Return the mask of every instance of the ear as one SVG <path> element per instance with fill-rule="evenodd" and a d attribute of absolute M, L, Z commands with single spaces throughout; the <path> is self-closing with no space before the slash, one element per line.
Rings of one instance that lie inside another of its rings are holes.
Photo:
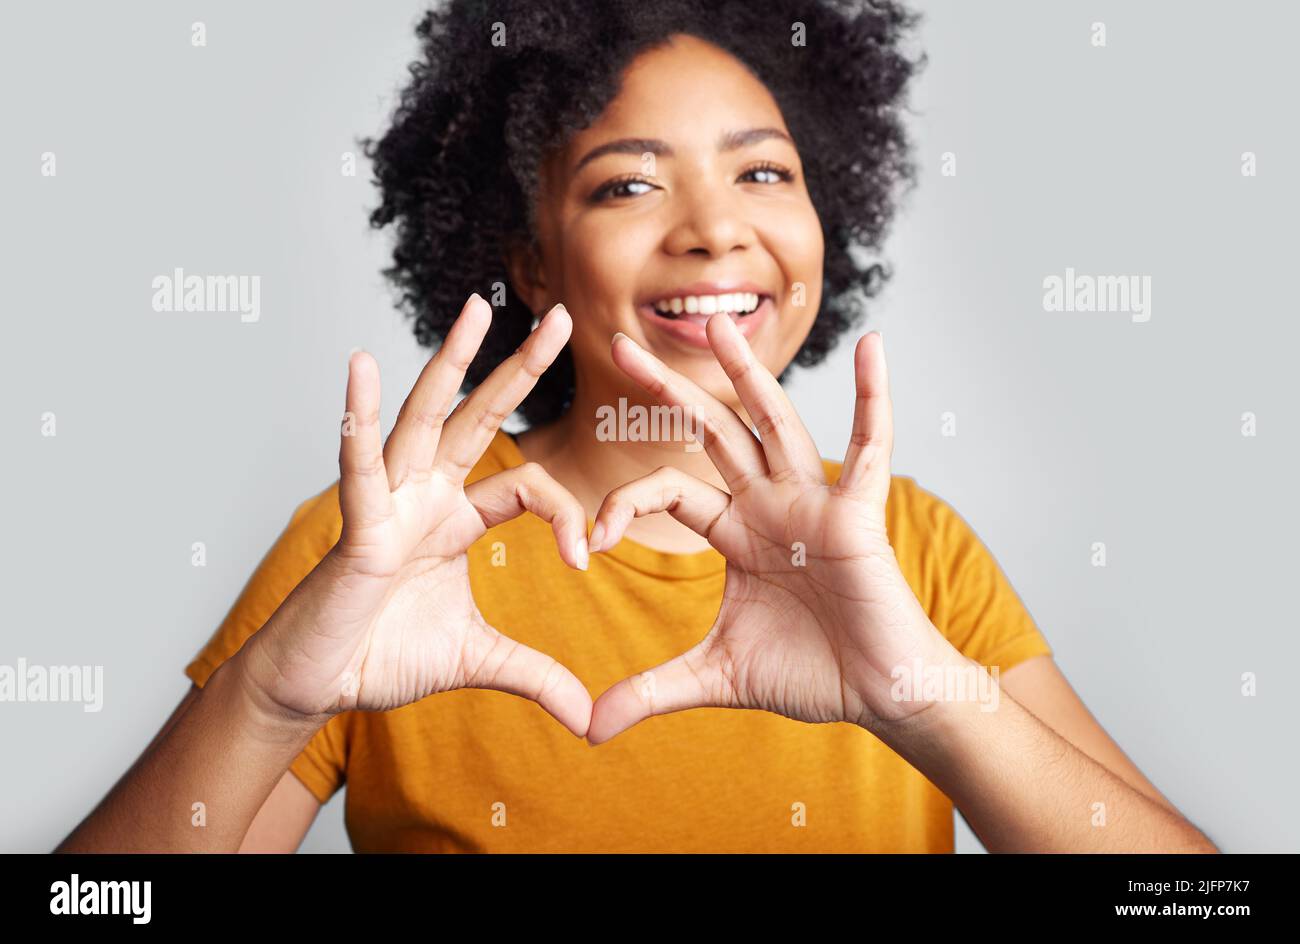
<path fill-rule="evenodd" d="M 546 306 L 548 295 L 544 271 L 539 250 L 534 240 L 523 240 L 507 246 L 505 262 L 511 285 L 524 303 L 537 318 Z"/>

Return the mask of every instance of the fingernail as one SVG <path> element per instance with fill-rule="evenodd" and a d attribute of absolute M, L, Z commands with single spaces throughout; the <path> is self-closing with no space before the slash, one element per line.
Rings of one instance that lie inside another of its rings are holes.
<path fill-rule="evenodd" d="M 578 569 L 585 571 L 588 569 L 589 561 L 589 556 L 588 547 L 585 541 L 580 539 L 575 542 L 575 553 Z"/>
<path fill-rule="evenodd" d="M 630 341 L 635 345 L 635 341 L 634 341 L 628 336 L 622 332 L 618 330 L 615 334 L 612 339 L 611 344 L 615 343 L 621 338 Z"/>
<path fill-rule="evenodd" d="M 601 540 L 605 532 L 605 527 L 603 523 L 597 523 L 592 530 L 588 543 L 588 548 L 594 552 L 599 550 Z"/>

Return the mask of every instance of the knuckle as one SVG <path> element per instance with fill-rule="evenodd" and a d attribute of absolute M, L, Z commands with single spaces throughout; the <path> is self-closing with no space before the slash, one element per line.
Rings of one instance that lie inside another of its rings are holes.
<path fill-rule="evenodd" d="M 536 699 L 540 701 L 545 698 L 557 689 L 564 679 L 564 671 L 558 662 L 552 658 L 547 666 Z"/>
<path fill-rule="evenodd" d="M 733 496 L 738 496 L 748 489 L 752 485 L 763 477 L 761 474 L 753 472 L 745 472 L 738 475 L 732 489 Z"/>
<path fill-rule="evenodd" d="M 756 427 L 761 439 L 770 438 L 785 429 L 788 424 L 785 416 L 779 412 L 765 409 L 759 413 L 756 419 Z"/>
<path fill-rule="evenodd" d="M 413 409 L 411 419 L 414 424 L 432 431 L 439 431 L 446 419 L 438 412 L 431 410 L 426 407 L 418 407 Z"/>
<path fill-rule="evenodd" d="M 769 479 L 772 483 L 779 484 L 801 481 L 803 478 L 803 472 L 797 467 L 791 467 L 779 470 L 770 475 Z"/>
<path fill-rule="evenodd" d="M 729 359 L 727 363 L 723 365 L 724 370 L 732 380 L 741 380 L 748 376 L 752 371 L 753 367 L 750 360 L 742 356 Z"/>
<path fill-rule="evenodd" d="M 524 359 L 522 370 L 531 378 L 535 381 L 539 379 L 545 373 L 551 361 L 547 358 L 539 355 L 535 356 L 531 355 Z"/>
<path fill-rule="evenodd" d="M 350 456 L 345 454 L 341 459 L 340 465 L 344 473 L 367 477 L 380 474 L 384 471 L 384 465 L 382 455 L 377 454 L 362 456 Z"/>
<path fill-rule="evenodd" d="M 490 404 L 486 404 L 479 410 L 478 421 L 478 425 L 481 427 L 496 429 L 501 425 L 509 418 L 511 411 L 503 411 Z"/>
<path fill-rule="evenodd" d="M 439 369 L 447 368 L 459 374 L 465 374 L 472 365 L 473 353 L 450 353 L 445 347 L 435 355 Z"/>

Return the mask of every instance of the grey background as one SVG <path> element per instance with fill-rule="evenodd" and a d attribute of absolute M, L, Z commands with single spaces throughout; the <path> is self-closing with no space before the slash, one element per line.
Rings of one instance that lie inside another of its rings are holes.
<path fill-rule="evenodd" d="M 919 41 L 931 61 L 915 88 L 912 126 L 923 171 L 886 250 L 897 275 L 873 315 L 889 351 L 898 432 L 894 468 L 953 503 L 999 558 L 1092 711 L 1161 790 L 1227 851 L 1300 849 L 1294 806 L 1297 636 L 1293 605 L 1296 534 L 1296 176 L 1297 7 L 1279 3 L 928 2 Z M 5 527 L 0 663 L 103 664 L 106 707 L 96 715 L 69 704 L 1 704 L 0 851 L 49 850 L 136 758 L 189 685 L 181 669 L 216 627 L 295 506 L 336 477 L 337 426 L 349 349 L 365 345 L 382 363 L 389 423 L 425 357 L 393 309 L 381 275 L 388 236 L 369 232 L 364 217 L 375 198 L 364 161 L 354 178 L 340 175 L 340 154 L 382 127 L 416 45 L 411 33 L 422 3 L 11 4 L 0 33 L 4 144 L 0 151 L 6 334 L 3 397 Z M 261 321 L 244 325 L 235 314 L 156 314 L 149 281 L 173 269 L 262 276 Z M 1152 276 L 1152 320 L 1135 325 L 1126 314 L 1043 312 L 1041 280 L 1070 266 L 1079 272 Z M 791 389 L 825 456 L 842 456 L 852 412 L 851 343 L 795 380 Z M 347 850 L 340 793 L 322 812 L 303 849 Z M 1109 566 L 1090 566 L 1091 542 L 1106 542 Z M 1240 175 L 1241 152 L 1258 154 L 1258 177 Z M 1090 46 L 1091 22 L 1106 22 L 1107 48 Z M 192 542 L 207 542 L 208 566 L 190 566 Z M 207 48 L 190 46 L 191 22 L 207 25 Z M 1258 436 L 1240 435 L 1242 412 L 1258 414 Z M 40 176 L 40 154 L 57 154 L 57 177 Z M 942 152 L 957 154 L 957 177 L 939 175 Z M 1258 674 L 1258 696 L 1241 696 L 1241 673 Z M 958 818 L 958 851 L 981 848 Z M 43 412 L 57 414 L 58 436 L 39 435 Z M 958 436 L 940 435 L 943 412 L 956 413 Z"/>

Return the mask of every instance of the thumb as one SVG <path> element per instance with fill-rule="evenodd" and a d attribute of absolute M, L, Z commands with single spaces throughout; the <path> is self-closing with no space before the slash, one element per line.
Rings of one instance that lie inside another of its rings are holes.
<path fill-rule="evenodd" d="M 713 638 L 711 633 L 709 638 L 690 650 L 656 667 L 618 682 L 602 694 L 594 703 L 587 739 L 593 745 L 607 741 L 643 720 L 653 716 L 699 707 L 731 707 L 735 705 L 732 689 L 714 663 L 704 655 Z"/>
<path fill-rule="evenodd" d="M 514 640 L 484 624 L 471 643 L 467 644 L 462 667 L 463 683 L 460 687 L 494 690 L 512 694 L 532 700 L 579 738 L 587 733 L 591 717 L 592 701 L 588 691 L 572 672 L 553 658 Z"/>

